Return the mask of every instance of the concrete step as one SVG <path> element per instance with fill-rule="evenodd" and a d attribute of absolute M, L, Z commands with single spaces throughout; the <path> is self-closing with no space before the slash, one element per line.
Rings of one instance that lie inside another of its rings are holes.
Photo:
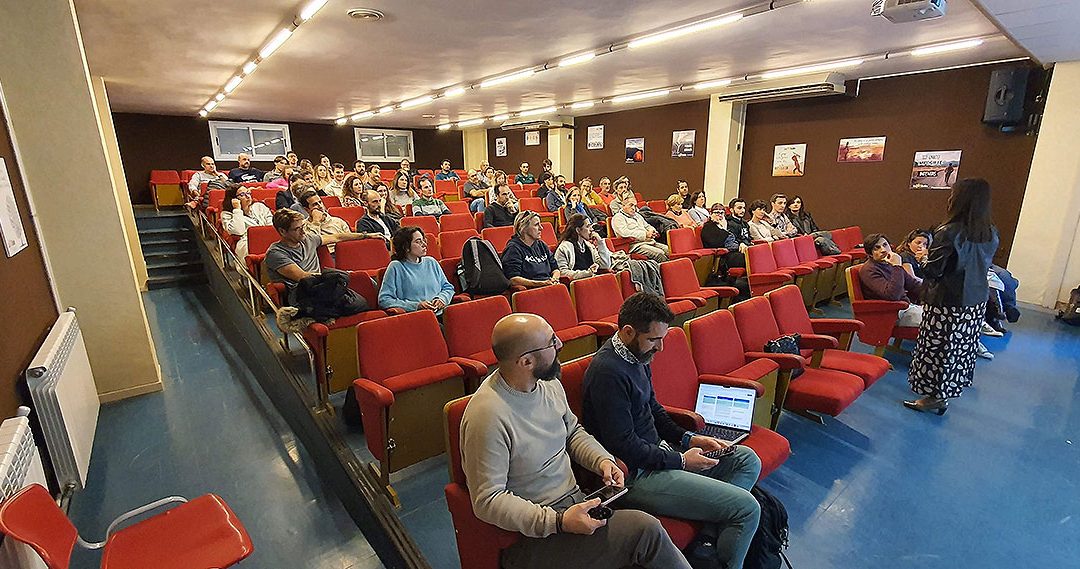
<path fill-rule="evenodd" d="M 174 243 L 182 241 L 193 241 L 195 237 L 194 231 L 189 227 L 179 227 L 177 228 L 165 228 L 141 229 L 139 231 L 140 242 L 144 245 L 149 244 Z"/>
<path fill-rule="evenodd" d="M 147 264 L 148 269 L 152 267 L 159 267 L 183 265 L 194 263 L 201 265 L 199 260 L 197 251 L 192 248 L 178 248 L 174 245 L 172 249 L 162 249 L 151 252 L 144 250 L 144 258 Z"/>
<path fill-rule="evenodd" d="M 197 251 L 194 240 L 185 238 L 176 240 L 159 240 L 147 242 L 143 240 L 141 247 L 144 257 L 148 258 L 152 255 L 167 254 L 192 253 Z"/>
<path fill-rule="evenodd" d="M 136 215 L 136 225 L 140 232 L 151 229 L 191 227 L 191 221 L 182 209 L 177 212 L 165 212 L 154 215 Z"/>
<path fill-rule="evenodd" d="M 148 278 L 147 283 L 147 288 L 152 290 L 206 282 L 207 279 L 205 273 L 201 272 L 187 275 L 178 276 L 152 277 Z"/>

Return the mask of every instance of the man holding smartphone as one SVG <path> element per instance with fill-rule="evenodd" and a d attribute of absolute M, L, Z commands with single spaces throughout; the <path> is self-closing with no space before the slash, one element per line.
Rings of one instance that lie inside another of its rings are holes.
<path fill-rule="evenodd" d="M 583 392 L 583 422 L 602 444 L 627 464 L 630 473 L 627 482 L 629 490 L 619 505 L 639 508 L 649 513 L 705 522 L 699 542 L 716 546 L 687 549 L 713 560 L 724 569 L 740 569 L 758 525 L 760 510 L 757 500 L 749 492 L 760 474 L 761 462 L 752 449 L 696 434 L 678 427 L 655 398 L 650 363 L 655 354 L 663 349 L 663 339 L 674 316 L 664 299 L 652 293 L 641 292 L 626 299 L 618 315 L 619 331 L 598 350 L 585 374 Z"/>
<path fill-rule="evenodd" d="M 611 455 L 580 424 L 569 407 L 559 378 L 562 374 L 557 354 L 563 346 L 546 320 L 531 314 L 511 314 L 501 319 L 493 329 L 492 344 L 498 368 L 481 384 L 465 409 L 461 427 L 461 456 L 475 515 L 482 521 L 526 536 L 502 553 L 501 566 L 508 569 L 638 567 L 662 569 L 691 569 L 656 518 L 638 510 L 610 511 L 610 517 L 588 513 L 601 504 L 601 497 L 585 501 L 571 469 L 571 460 L 602 476 L 606 485 L 623 486 L 623 476 Z"/>

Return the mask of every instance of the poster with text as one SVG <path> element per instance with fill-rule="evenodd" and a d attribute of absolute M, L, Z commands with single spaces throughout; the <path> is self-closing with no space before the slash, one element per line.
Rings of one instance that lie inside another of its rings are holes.
<path fill-rule="evenodd" d="M 629 138 L 625 140 L 626 156 L 626 163 L 644 163 L 644 138 Z"/>
<path fill-rule="evenodd" d="M 684 130 L 682 131 L 673 131 L 672 142 L 672 152 L 671 156 L 676 158 L 683 157 L 694 157 L 694 147 L 696 134 L 696 130 Z"/>
<path fill-rule="evenodd" d="M 496 157 L 507 157 L 507 140 L 505 137 L 495 138 L 495 153 Z"/>
<path fill-rule="evenodd" d="M 533 130 L 531 131 L 525 131 L 525 138 L 524 142 L 525 146 L 536 146 L 540 145 L 540 131 Z"/>
<path fill-rule="evenodd" d="M 12 257 L 29 245 L 27 239 L 15 198 L 14 191 L 9 176 L 5 159 L 0 156 L 0 235 L 3 239 L 7 256 Z"/>
<path fill-rule="evenodd" d="M 837 162 L 842 163 L 871 162 L 878 162 L 883 161 L 886 141 L 886 136 L 874 137 L 846 138 L 840 140 L 838 152 Z"/>
<path fill-rule="evenodd" d="M 947 190 L 957 180 L 962 151 L 958 150 L 950 151 L 921 151 L 915 153 L 910 188 L 915 189 L 924 189 Z"/>
<path fill-rule="evenodd" d="M 806 149 L 806 143 L 794 144 L 776 145 L 774 148 L 774 157 L 772 169 L 772 177 L 804 176 L 804 172 Z"/>
<path fill-rule="evenodd" d="M 587 128 L 587 150 L 592 150 L 603 149 L 604 145 L 604 125 L 592 125 Z"/>

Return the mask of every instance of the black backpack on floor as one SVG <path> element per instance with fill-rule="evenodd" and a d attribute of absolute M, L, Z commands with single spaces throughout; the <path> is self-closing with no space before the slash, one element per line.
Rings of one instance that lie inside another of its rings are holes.
<path fill-rule="evenodd" d="M 754 486 L 751 490 L 751 494 L 758 500 L 761 512 L 758 528 L 751 543 L 743 565 L 743 569 L 780 569 L 782 563 L 791 569 L 791 565 L 783 551 L 788 545 L 788 517 L 786 509 L 778 499 L 758 486 Z"/>
<path fill-rule="evenodd" d="M 500 258 L 491 242 L 477 237 L 473 237 L 464 242 L 461 260 L 457 268 L 457 274 L 462 292 L 470 294 L 485 295 L 503 294 L 509 287 L 509 282 L 504 273 Z"/>
<path fill-rule="evenodd" d="M 1080 326 L 1080 286 L 1071 290 L 1069 301 L 1064 311 L 1059 312 L 1057 318 L 1067 324 L 1074 326 Z"/>

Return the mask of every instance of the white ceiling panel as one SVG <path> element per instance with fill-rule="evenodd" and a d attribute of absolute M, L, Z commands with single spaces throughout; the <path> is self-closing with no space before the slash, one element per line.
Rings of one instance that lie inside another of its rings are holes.
<path fill-rule="evenodd" d="M 1044 64 L 1062 61 L 1080 60 L 1080 7 L 1080 1 L 1074 0 L 978 0 L 984 9 L 1013 37 L 1027 50 Z"/>

